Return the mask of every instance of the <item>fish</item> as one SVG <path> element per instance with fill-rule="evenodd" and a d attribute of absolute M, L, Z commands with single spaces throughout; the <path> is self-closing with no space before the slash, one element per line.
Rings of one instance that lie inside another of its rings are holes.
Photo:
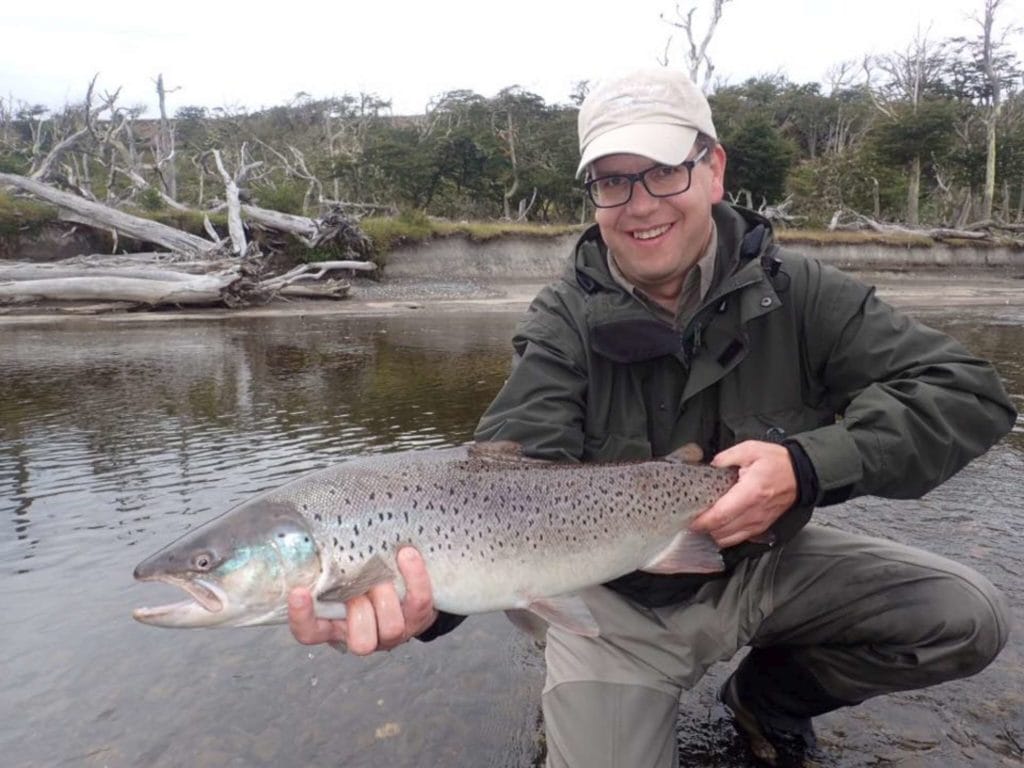
<path fill-rule="evenodd" d="M 391 580 L 402 597 L 405 589 L 395 563 L 398 549 L 409 544 L 422 553 L 437 609 L 462 616 L 504 610 L 516 625 L 531 631 L 551 624 L 580 635 L 597 636 L 600 630 L 583 597 L 586 590 L 638 570 L 654 573 L 714 573 L 724 568 L 719 548 L 708 534 L 690 531 L 687 524 L 735 485 L 737 468 L 717 468 L 700 463 L 700 449 L 690 444 L 663 458 L 619 463 L 553 462 L 526 457 L 518 443 L 495 441 L 441 449 L 414 450 L 354 458 L 305 475 L 245 501 L 182 536 L 135 567 L 135 580 L 167 582 L 186 591 L 188 600 L 133 610 L 138 622 L 168 628 L 252 626 L 287 622 L 287 594 L 296 586 L 310 589 L 320 618 L 344 618 L 346 601 Z"/>

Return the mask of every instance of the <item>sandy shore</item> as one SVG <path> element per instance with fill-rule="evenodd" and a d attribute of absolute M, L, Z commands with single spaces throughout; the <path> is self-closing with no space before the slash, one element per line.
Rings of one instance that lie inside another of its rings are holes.
<path fill-rule="evenodd" d="M 367 315 L 465 311 L 522 312 L 546 282 L 539 279 L 522 280 L 494 279 L 489 280 L 394 278 L 378 282 L 356 278 L 349 298 L 334 301 L 316 300 L 276 301 L 268 305 L 239 309 L 214 308 L 194 309 L 189 308 L 91 314 L 88 305 L 68 307 L 34 305 L 30 307 L 0 307 L 0 325 L 43 324 L 89 321 L 98 322 L 157 322 L 171 320 L 217 320 L 229 318 L 316 315 Z M 929 270 L 854 273 L 860 280 L 876 286 L 879 295 L 892 304 L 911 310 L 935 310 L 948 308 L 1024 306 L 1024 275 L 1001 269 Z"/>

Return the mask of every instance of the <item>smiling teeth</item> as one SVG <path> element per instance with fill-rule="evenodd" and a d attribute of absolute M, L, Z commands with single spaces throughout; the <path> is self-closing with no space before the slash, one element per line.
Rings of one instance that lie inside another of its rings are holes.
<path fill-rule="evenodd" d="M 659 236 L 668 230 L 671 225 L 662 225 L 662 226 L 643 231 L 638 231 L 633 233 L 634 238 L 643 240 L 652 239 Z"/>

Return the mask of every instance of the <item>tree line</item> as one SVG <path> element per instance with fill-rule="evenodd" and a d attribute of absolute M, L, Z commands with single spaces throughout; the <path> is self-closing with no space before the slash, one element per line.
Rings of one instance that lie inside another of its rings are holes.
<path fill-rule="evenodd" d="M 500 219 L 557 222 L 585 221 L 589 212 L 574 170 L 578 159 L 575 116 L 589 84 L 582 81 L 564 103 L 550 104 L 538 95 L 513 85 L 490 97 L 461 89 L 439 95 L 422 115 L 395 116 L 386 98 L 364 93 L 320 100 L 301 93 L 288 104 L 253 111 L 187 106 L 168 114 L 163 79 L 157 80 L 161 115 L 146 120 L 141 109 L 119 105 L 117 92 L 97 94 L 92 83 L 83 102 L 55 111 L 0 97 L 0 172 L 22 174 L 69 189 L 96 201 L 147 209 L 209 209 L 222 200 L 225 172 L 237 181 L 243 201 L 278 211 L 314 215 L 325 206 L 343 204 L 354 210 L 411 210 L 453 219 Z M 731 198 L 756 208 L 785 202 L 788 215 L 804 226 L 822 227 L 842 212 L 855 212 L 877 220 L 958 227 L 981 221 L 1024 223 L 1024 78 L 1018 58 L 984 34 L 935 42 L 918 36 L 905 50 L 835 67 L 826 83 L 793 83 L 783 74 L 764 75 L 739 84 L 719 84 L 709 96 L 719 136 L 730 157 L 725 185 Z"/>

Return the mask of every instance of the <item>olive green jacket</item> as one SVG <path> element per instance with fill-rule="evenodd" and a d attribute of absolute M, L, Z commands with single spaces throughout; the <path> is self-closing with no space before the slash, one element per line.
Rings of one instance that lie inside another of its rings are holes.
<path fill-rule="evenodd" d="M 646 303 L 621 287 L 608 272 L 605 246 L 595 226 L 581 236 L 566 275 L 540 292 L 514 334 L 515 364 L 506 383 L 479 423 L 476 440 L 517 440 L 529 455 L 561 460 L 618 461 L 663 456 L 687 442 L 699 443 L 708 457 L 742 440 L 793 441 L 806 453 L 817 479 L 814 503 L 786 513 L 773 528 L 778 541 L 791 537 L 809 518 L 811 508 L 867 493 L 900 499 L 918 497 L 944 481 L 1002 437 L 1014 424 L 1015 412 L 994 369 L 948 337 L 901 314 L 875 296 L 873 289 L 837 270 L 775 246 L 768 223 L 751 212 L 719 203 L 712 209 L 719 235 L 715 275 L 705 300 L 681 332 L 658 319 Z M 609 585 L 647 604 L 662 604 L 686 598 L 707 576 L 660 576 L 637 573 Z M 727 565 L 763 551 L 764 545 L 744 544 L 725 552 Z"/>

